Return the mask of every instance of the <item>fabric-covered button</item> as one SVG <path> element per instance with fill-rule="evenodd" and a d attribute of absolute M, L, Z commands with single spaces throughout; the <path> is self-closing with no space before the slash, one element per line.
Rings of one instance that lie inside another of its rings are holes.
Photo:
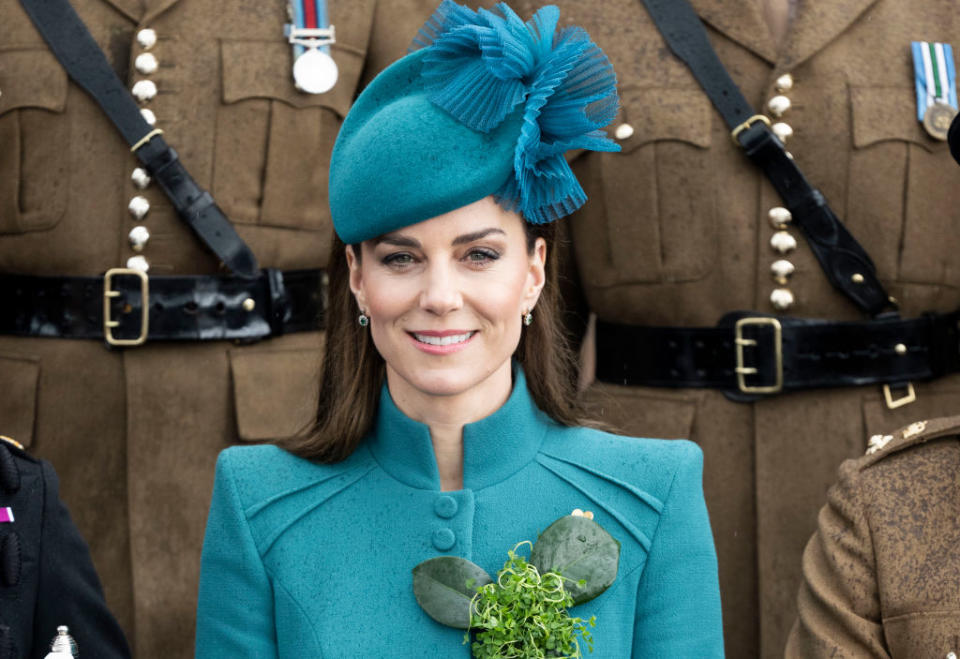
<path fill-rule="evenodd" d="M 434 531 L 432 541 L 435 548 L 441 551 L 446 551 L 450 549 L 454 546 L 456 540 L 454 532 L 448 528 L 441 528 Z"/>
<path fill-rule="evenodd" d="M 435 512 L 440 517 L 448 519 L 453 517 L 457 513 L 458 507 L 457 501 L 452 496 L 439 496 L 435 502 Z"/>

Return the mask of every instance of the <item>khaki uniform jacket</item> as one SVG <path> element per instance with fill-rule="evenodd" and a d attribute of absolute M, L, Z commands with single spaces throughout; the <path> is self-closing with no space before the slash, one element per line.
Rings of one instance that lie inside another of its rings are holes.
<path fill-rule="evenodd" d="M 621 96 L 621 154 L 584 154 L 573 165 L 590 199 L 570 224 L 580 283 L 589 310 L 605 321 L 657 326 L 713 326 L 727 312 L 746 309 L 773 314 L 771 263 L 786 257 L 796 268 L 787 285 L 796 300 L 788 314 L 845 321 L 863 318 L 856 308 L 831 286 L 798 229 L 788 229 L 800 245 L 784 257 L 772 251 L 768 210 L 783 203 L 765 177 L 732 143 L 727 128 L 685 65 L 672 55 L 639 0 L 559 0 L 562 22 L 583 25 L 613 61 Z M 960 299 L 960 173 L 945 144 L 928 137 L 917 120 L 910 40 L 960 43 L 960 14 L 953 3 L 886 0 L 804 0 L 799 3 L 783 44 L 773 42 L 760 1 L 692 0 L 723 63 L 758 112 L 775 93 L 775 80 L 785 72 L 793 75 L 792 108 L 781 118 L 794 129 L 787 146 L 801 168 L 875 260 L 880 278 L 907 318 L 929 310 L 953 311 Z M 729 657 L 780 656 L 794 617 L 802 548 L 815 527 L 816 515 L 840 462 L 863 453 L 869 435 L 889 432 L 917 418 L 948 415 L 960 409 L 960 378 L 950 377 L 916 386 L 919 401 L 895 411 L 886 408 L 880 386 L 787 394 L 750 404 L 732 403 L 716 390 L 677 390 L 592 384 L 585 399 L 603 419 L 630 435 L 693 438 L 705 451 L 705 490 L 719 556 L 727 651 Z"/>
<path fill-rule="evenodd" d="M 248 346 L 222 342 L 158 344 L 113 351 L 95 341 L 0 336 L 0 427 L 56 466 L 62 482 L 62 495 L 90 547 L 109 603 L 122 623 L 138 658 L 192 657 L 199 560 L 217 453 L 237 441 L 260 441 L 288 435 L 309 421 L 315 406 L 321 333 L 294 334 Z M 430 0 L 328 2 L 337 40 L 331 52 L 339 67 L 339 82 L 327 95 L 298 93 L 291 78 L 291 48 L 283 36 L 288 4 L 283 0 L 73 0 L 73 4 L 121 78 L 131 85 L 146 78 L 156 83 L 158 94 L 144 104 L 197 182 L 211 192 L 265 268 L 313 268 L 325 266 L 331 232 L 326 197 L 329 154 L 340 122 L 362 83 L 402 54 L 436 4 Z M 17 2 L 11 0 L 0 9 L 0 272 L 54 275 L 97 275 L 134 257 L 127 233 L 137 224 L 147 227 L 151 236 L 143 251 L 152 275 L 216 273 L 219 264 L 178 217 L 155 182 L 141 191 L 130 179 L 137 162 L 128 147 L 89 96 L 69 80 Z M 133 196 L 142 194 L 151 204 L 145 219 L 135 223 L 126 209 Z M 136 57 L 153 52 L 159 65 L 155 73 L 143 75 L 135 67 Z M 154 29 L 158 40 L 149 50 L 137 40 L 141 28 Z"/>
<path fill-rule="evenodd" d="M 803 581 L 798 598 L 799 617 L 789 637 L 786 656 L 792 658 L 841 657 L 946 658 L 960 654 L 960 486 L 960 416 L 917 422 L 891 435 L 877 436 L 882 448 L 859 459 L 844 462 L 819 517 L 818 526 L 803 555 Z"/>

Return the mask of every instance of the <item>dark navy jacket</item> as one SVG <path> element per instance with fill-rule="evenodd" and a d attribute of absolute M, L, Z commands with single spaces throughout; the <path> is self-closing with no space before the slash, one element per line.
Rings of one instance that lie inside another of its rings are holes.
<path fill-rule="evenodd" d="M 74 525 L 64 504 L 59 500 L 57 476 L 49 463 L 37 459 L 5 440 L 0 440 L 0 659 L 44 659 L 59 625 L 66 625 L 77 642 L 80 656 L 102 659 L 129 658 L 130 653 L 122 631 L 106 606 L 99 581 L 91 561 L 87 545 Z M 8 507 L 14 521 L 1 521 L 9 519 Z"/>

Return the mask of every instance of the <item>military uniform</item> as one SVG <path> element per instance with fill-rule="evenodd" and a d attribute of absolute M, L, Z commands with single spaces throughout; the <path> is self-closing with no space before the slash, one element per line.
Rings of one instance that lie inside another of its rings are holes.
<path fill-rule="evenodd" d="M 61 625 L 67 626 L 84 656 L 112 659 L 130 658 L 130 653 L 120 627 L 108 609 L 86 544 L 74 525 L 66 508 L 59 498 L 57 477 L 50 464 L 30 456 L 15 443 L 0 437 L 0 603 L 0 659 L 29 659 L 45 657 L 50 648 L 50 643 Z"/>
<path fill-rule="evenodd" d="M 672 55 L 641 2 L 630 0 L 593 3 L 559 0 L 563 20 L 584 26 L 613 61 L 623 107 L 612 132 L 622 146 L 622 153 L 583 155 L 573 165 L 591 201 L 571 221 L 572 245 L 587 308 L 601 321 L 639 326 L 712 327 L 728 312 L 742 310 L 842 321 L 864 319 L 856 307 L 832 287 L 800 232 L 769 211 L 784 204 L 761 171 L 731 141 L 729 130 L 685 65 Z M 946 144 L 929 137 L 918 122 L 910 41 L 919 39 L 951 43 L 960 35 L 960 16 L 949 2 L 902 3 L 891 0 L 809 0 L 797 3 L 783 43 L 775 42 L 764 14 L 764 2 L 692 1 L 720 58 L 755 110 L 774 116 L 767 103 L 779 95 L 791 104 L 774 120 L 796 162 L 875 261 L 878 275 L 905 317 L 958 308 L 960 279 L 956 256 L 960 241 L 960 187 Z M 880 385 L 787 393 L 748 403 L 731 402 L 718 390 L 590 383 L 584 397 L 601 418 L 630 435 L 693 438 L 705 451 L 705 489 L 719 556 L 727 651 L 731 657 L 780 656 L 794 616 L 802 547 L 814 528 L 817 511 L 840 461 L 862 453 L 868 438 L 923 416 L 942 416 L 960 408 L 960 378 L 953 376 L 914 385 L 918 401 L 895 410 L 888 409 Z"/>
<path fill-rule="evenodd" d="M 866 456 L 844 462 L 819 517 L 818 526 L 803 555 L 803 582 L 798 595 L 798 618 L 790 635 L 785 656 L 801 658 L 830 657 L 954 658 L 960 653 L 960 505 L 960 416 L 916 422 L 889 435 L 876 435 Z"/>
<path fill-rule="evenodd" d="M 237 441 L 260 441 L 289 435 L 310 421 L 317 396 L 316 372 L 322 344 L 321 332 L 298 332 L 248 346 L 224 341 L 160 343 L 109 351 L 101 341 L 0 336 L 0 424 L 36 454 L 50 459 L 60 472 L 64 496 L 90 546 L 108 598 L 140 657 L 191 657 L 200 546 L 218 451 Z M 211 193 L 265 268 L 323 268 L 331 235 L 326 199 L 327 161 L 340 122 L 361 84 L 403 53 L 435 4 L 432 0 L 330 2 L 329 15 L 338 39 L 330 51 L 339 68 L 339 80 L 331 92 L 314 96 L 296 90 L 291 74 L 292 50 L 283 33 L 288 7 L 281 0 L 213 3 L 190 0 L 76 0 L 72 3 L 115 69 L 134 91 L 146 118 L 160 128 L 196 181 Z M 0 15 L 0 272 L 60 276 L 96 275 L 115 267 L 149 268 L 148 275 L 205 275 L 219 272 L 218 261 L 180 220 L 161 190 L 144 176 L 130 150 L 93 100 L 69 79 L 17 2 L 10 2 Z"/>

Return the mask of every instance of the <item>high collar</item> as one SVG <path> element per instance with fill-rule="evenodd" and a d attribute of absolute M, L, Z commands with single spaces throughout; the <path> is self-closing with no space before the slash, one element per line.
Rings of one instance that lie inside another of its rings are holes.
<path fill-rule="evenodd" d="M 463 471 L 464 489 L 478 490 L 505 479 L 533 460 L 539 449 L 548 425 L 554 423 L 537 408 L 529 393 L 523 372 L 519 367 L 515 367 L 513 389 L 507 401 L 490 416 L 464 426 L 463 431 L 464 460 Z M 428 426 L 410 418 L 397 408 L 385 383 L 381 391 L 378 411 L 368 445 L 375 458 L 384 470 L 401 482 L 418 489 L 441 490 L 439 475 Z"/>

